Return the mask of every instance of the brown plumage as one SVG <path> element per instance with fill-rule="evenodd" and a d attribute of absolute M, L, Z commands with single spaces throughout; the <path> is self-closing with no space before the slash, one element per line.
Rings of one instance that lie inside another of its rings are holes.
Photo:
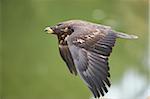
<path fill-rule="evenodd" d="M 54 26 L 45 28 L 46 32 L 54 34 L 58 36 L 59 49 L 61 56 L 66 63 L 71 73 L 76 75 L 79 74 L 80 76 L 86 84 L 93 94 L 95 98 L 96 97 L 104 96 L 104 94 L 108 92 L 107 86 L 111 86 L 109 79 L 110 75 L 109 71 L 108 58 L 109 57 L 116 40 L 116 38 L 134 39 L 138 37 L 137 36 L 125 34 L 123 33 L 117 32 L 111 29 L 111 27 L 97 24 L 79 20 L 71 20 L 69 21 L 62 22 Z"/>

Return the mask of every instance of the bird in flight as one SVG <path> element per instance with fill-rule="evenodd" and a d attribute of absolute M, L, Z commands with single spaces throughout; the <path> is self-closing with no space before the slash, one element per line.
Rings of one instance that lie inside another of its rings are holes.
<path fill-rule="evenodd" d="M 134 39 L 138 38 L 138 37 L 134 35 L 130 35 L 115 31 L 111 27 L 80 20 L 68 20 L 70 21 L 61 22 L 57 24 L 54 26 L 47 27 L 43 30 L 49 34 L 53 34 L 57 35 L 59 46 L 60 55 L 65 62 L 70 72 L 71 73 L 75 75 L 79 75 L 83 80 L 93 94 L 95 98 L 102 96 L 104 96 L 104 94 L 108 92 L 108 87 L 112 86 L 111 85 L 109 78 L 110 78 L 109 67 L 108 59 L 112 50 L 112 48 L 115 44 L 115 42 L 117 38 L 130 39 Z"/>

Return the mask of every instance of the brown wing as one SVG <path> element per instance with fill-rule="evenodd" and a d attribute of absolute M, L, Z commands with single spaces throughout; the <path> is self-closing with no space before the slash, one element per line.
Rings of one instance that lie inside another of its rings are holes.
<path fill-rule="evenodd" d="M 71 54 L 67 45 L 59 45 L 59 48 L 60 54 L 62 58 L 65 62 L 68 68 L 71 73 L 77 75 L 77 72 L 72 58 Z"/>
<path fill-rule="evenodd" d="M 89 88 L 92 92 L 95 97 L 100 97 L 100 95 L 104 96 L 104 92 L 108 92 L 106 85 L 109 86 L 111 85 L 109 80 L 108 77 L 110 77 L 109 70 L 108 61 L 108 57 L 110 54 L 115 43 L 116 35 L 110 31 L 100 30 L 91 30 L 87 28 L 81 29 L 80 31 L 80 28 L 76 30 L 73 31 L 75 31 L 67 40 L 69 47 L 71 53 L 78 72 L 85 82 Z"/>

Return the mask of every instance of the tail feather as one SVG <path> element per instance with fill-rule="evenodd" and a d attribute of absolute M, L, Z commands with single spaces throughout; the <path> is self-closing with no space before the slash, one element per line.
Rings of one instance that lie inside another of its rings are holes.
<path fill-rule="evenodd" d="M 121 32 L 115 32 L 118 38 L 129 39 L 137 39 L 138 37 L 138 36 L 126 34 Z"/>

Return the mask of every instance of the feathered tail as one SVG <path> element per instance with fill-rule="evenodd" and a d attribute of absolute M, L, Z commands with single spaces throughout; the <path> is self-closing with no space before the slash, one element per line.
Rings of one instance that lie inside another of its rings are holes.
<path fill-rule="evenodd" d="M 121 32 L 117 32 L 115 31 L 116 34 L 118 38 L 129 39 L 137 39 L 138 37 L 138 36 L 126 34 Z"/>

